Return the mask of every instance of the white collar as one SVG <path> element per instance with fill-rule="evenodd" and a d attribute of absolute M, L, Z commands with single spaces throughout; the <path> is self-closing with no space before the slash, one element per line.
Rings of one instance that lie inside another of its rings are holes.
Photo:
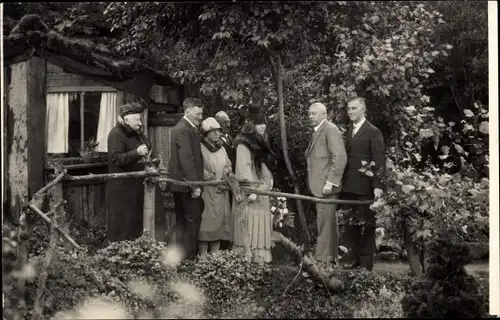
<path fill-rule="evenodd" d="M 363 119 L 357 123 L 353 123 L 353 128 L 358 129 L 362 126 L 366 119 L 365 118 Z"/>
<path fill-rule="evenodd" d="M 182 117 L 194 128 L 196 128 L 196 126 L 185 116 Z"/>
<path fill-rule="evenodd" d="M 325 119 L 321 121 L 318 125 L 314 127 L 314 131 L 316 132 L 319 128 L 326 120 L 327 119 Z"/>

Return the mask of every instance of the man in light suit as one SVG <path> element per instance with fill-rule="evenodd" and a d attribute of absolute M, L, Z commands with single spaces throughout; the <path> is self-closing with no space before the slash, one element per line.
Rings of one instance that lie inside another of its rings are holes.
<path fill-rule="evenodd" d="M 308 185 L 311 192 L 315 197 L 334 199 L 338 199 L 341 188 L 342 176 L 346 165 L 347 159 L 346 152 L 342 135 L 336 125 L 327 120 L 327 111 L 325 105 L 321 103 L 313 103 L 309 109 L 309 116 L 310 124 L 315 129 L 305 154 L 307 163 L 308 175 Z M 339 230 L 336 209 L 337 204 L 332 204 L 316 203 L 317 215 L 318 232 L 315 256 L 316 260 L 324 262 L 328 264 L 332 263 L 338 267 Z"/>
<path fill-rule="evenodd" d="M 363 98 L 357 97 L 348 102 L 347 111 L 351 122 L 348 128 L 346 140 L 346 147 L 348 160 L 343 177 L 343 185 L 341 198 L 345 200 L 371 200 L 381 197 L 383 192 L 381 179 L 384 175 L 386 162 L 384 140 L 380 130 L 365 119 L 366 104 Z M 359 224 L 354 224 L 348 227 L 346 231 L 351 242 L 355 262 L 349 267 L 362 267 L 371 271 L 373 267 L 373 258 L 375 250 L 375 241 L 376 219 L 375 214 L 367 205 L 362 206 L 344 206 L 347 208 L 351 207 L 355 218 Z M 373 161 L 375 165 L 371 170 L 373 177 L 359 171 L 364 161 L 368 164 Z"/>

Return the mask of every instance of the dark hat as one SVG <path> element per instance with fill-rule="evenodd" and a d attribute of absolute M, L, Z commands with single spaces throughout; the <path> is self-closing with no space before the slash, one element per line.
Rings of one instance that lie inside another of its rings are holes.
<path fill-rule="evenodd" d="M 139 114 L 143 112 L 144 111 L 144 107 L 139 103 L 137 102 L 133 102 L 131 103 L 127 103 L 120 106 L 120 116 L 123 116 L 121 117 L 131 114 Z"/>
<path fill-rule="evenodd" d="M 249 116 L 248 120 L 253 122 L 255 125 L 262 124 L 267 124 L 267 121 L 263 109 L 260 105 L 256 104 L 251 104 L 249 107 L 248 112 L 249 110 Z"/>

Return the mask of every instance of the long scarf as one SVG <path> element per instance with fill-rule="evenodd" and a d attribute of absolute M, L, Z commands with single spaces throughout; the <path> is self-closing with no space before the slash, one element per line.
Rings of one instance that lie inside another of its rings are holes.
<path fill-rule="evenodd" d="M 271 171 L 275 166 L 277 161 L 277 157 L 271 149 L 269 145 L 262 135 L 255 133 L 241 133 L 233 140 L 233 146 L 236 148 L 238 144 L 242 144 L 246 146 L 250 151 L 255 169 L 257 174 L 260 176 L 261 172 L 261 164 L 264 163 Z"/>
<path fill-rule="evenodd" d="M 215 143 L 208 142 L 206 138 L 202 138 L 201 141 L 201 142 L 210 152 L 214 153 L 218 151 L 222 146 L 222 142 L 220 140 Z"/>
<path fill-rule="evenodd" d="M 117 125 L 121 127 L 125 132 L 126 134 L 130 136 L 133 135 L 137 135 L 140 141 L 147 146 L 148 150 L 151 150 L 152 148 L 152 144 L 148 138 L 144 133 L 142 130 L 137 131 L 131 128 L 130 126 L 123 122 L 124 123 L 118 123 Z"/>

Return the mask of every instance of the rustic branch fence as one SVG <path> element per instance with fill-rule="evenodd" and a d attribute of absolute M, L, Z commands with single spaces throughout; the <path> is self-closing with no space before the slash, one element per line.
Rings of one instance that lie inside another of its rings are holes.
<path fill-rule="evenodd" d="M 235 214 L 245 236 L 244 249 L 246 255 L 250 255 L 249 236 L 245 227 L 247 218 L 242 207 L 246 194 L 255 193 L 253 194 L 275 197 L 280 197 L 324 203 L 339 204 L 364 205 L 371 204 L 373 201 L 350 201 L 335 199 L 326 199 L 288 193 L 260 190 L 257 183 L 246 181 L 238 181 L 234 175 L 227 176 L 225 180 L 215 181 L 179 181 L 167 178 L 166 172 L 153 169 L 142 171 L 124 173 L 94 174 L 79 176 L 72 176 L 67 174 L 66 170 L 58 168 L 53 176 L 53 180 L 37 192 L 30 201 L 25 204 L 20 220 L 20 225 L 18 253 L 18 264 L 23 265 L 27 263 L 28 257 L 27 243 L 32 230 L 32 220 L 27 215 L 30 211 L 41 217 L 50 227 L 50 242 L 40 273 L 35 303 L 35 308 L 32 319 L 36 320 L 41 319 L 43 313 L 44 299 L 47 271 L 54 254 L 58 237 L 60 236 L 73 248 L 79 250 L 85 250 L 85 248 L 76 243 L 74 239 L 69 235 L 64 207 L 63 185 L 65 181 L 103 181 L 113 179 L 144 179 L 145 188 L 144 192 L 143 233 L 151 238 L 163 240 L 163 235 L 155 235 L 155 196 L 157 187 L 165 189 L 167 184 L 182 186 L 218 186 L 225 190 L 231 191 L 236 202 Z M 306 270 L 314 277 L 319 280 L 330 290 L 337 291 L 343 288 L 343 282 L 328 274 L 318 266 L 312 258 L 305 255 L 303 249 L 278 232 L 273 232 L 273 240 L 282 244 L 296 259 L 304 264 Z M 46 194 L 49 194 L 50 204 L 50 211 L 45 213 L 41 210 Z M 20 280 L 18 286 L 18 292 L 24 297 L 25 280 Z"/>

